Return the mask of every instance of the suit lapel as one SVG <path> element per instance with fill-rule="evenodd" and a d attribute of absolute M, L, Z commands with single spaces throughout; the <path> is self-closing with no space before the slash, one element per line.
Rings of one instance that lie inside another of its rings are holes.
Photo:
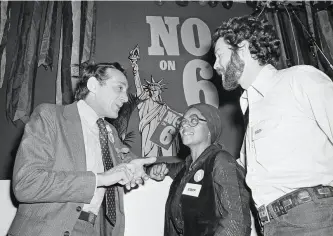
<path fill-rule="evenodd" d="M 87 170 L 86 165 L 86 156 L 84 142 L 83 133 L 81 124 L 81 120 L 78 111 L 77 104 L 76 102 L 69 105 L 65 106 L 64 111 L 65 123 L 65 127 L 64 131 L 68 141 L 70 150 L 75 163 L 79 171 L 83 171 Z"/>

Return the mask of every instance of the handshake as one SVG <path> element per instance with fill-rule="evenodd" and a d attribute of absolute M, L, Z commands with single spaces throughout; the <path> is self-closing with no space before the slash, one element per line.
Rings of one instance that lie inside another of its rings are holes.
<path fill-rule="evenodd" d="M 150 157 L 148 158 L 135 159 L 128 163 L 123 163 L 114 167 L 111 169 L 102 173 L 97 174 L 97 186 L 99 187 L 108 186 L 112 185 L 117 184 L 125 185 L 128 190 L 136 186 L 145 183 L 143 182 L 149 179 L 149 177 L 144 170 L 144 166 L 154 163 L 156 161 L 156 157 Z"/>

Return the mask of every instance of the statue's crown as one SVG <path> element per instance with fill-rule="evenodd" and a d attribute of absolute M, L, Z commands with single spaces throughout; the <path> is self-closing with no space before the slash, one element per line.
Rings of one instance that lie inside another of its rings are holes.
<path fill-rule="evenodd" d="M 163 79 L 159 80 L 161 81 L 156 82 L 153 77 L 152 75 L 151 77 L 151 81 L 149 81 L 145 80 L 146 84 L 143 86 L 148 89 L 151 87 L 155 86 L 163 90 L 164 88 L 165 90 L 165 85 L 167 84 L 162 84 Z"/>

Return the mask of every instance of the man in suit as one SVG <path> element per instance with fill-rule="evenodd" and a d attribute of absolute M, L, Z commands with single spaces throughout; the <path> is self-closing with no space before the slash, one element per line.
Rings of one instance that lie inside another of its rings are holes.
<path fill-rule="evenodd" d="M 143 169 L 143 165 L 153 163 L 157 158 L 133 159 L 137 157 L 127 149 L 120 141 L 115 128 L 104 120 L 104 117 L 117 118 L 119 110 L 128 99 L 127 94 L 128 84 L 124 71 L 118 63 L 108 63 L 104 64 L 89 64 L 83 70 L 75 95 L 76 102 L 65 106 L 60 106 L 52 104 L 42 104 L 35 109 L 27 125 L 16 157 L 12 182 L 14 194 L 20 203 L 15 217 L 9 230 L 9 235 L 18 236 L 50 236 L 71 235 L 76 236 L 111 235 L 122 236 L 124 232 L 123 185 L 129 188 L 141 183 L 147 177 Z"/>

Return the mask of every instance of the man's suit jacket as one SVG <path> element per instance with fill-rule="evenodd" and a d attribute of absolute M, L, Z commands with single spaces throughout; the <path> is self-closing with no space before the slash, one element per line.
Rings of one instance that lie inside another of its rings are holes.
<path fill-rule="evenodd" d="M 96 181 L 95 175 L 91 172 L 86 171 L 86 161 L 84 141 L 80 118 L 76 103 L 65 106 L 61 106 L 50 104 L 42 104 L 35 109 L 29 121 L 26 125 L 24 134 L 15 161 L 12 183 L 14 194 L 20 203 L 16 214 L 8 233 L 15 236 L 58 236 L 66 235 L 71 232 L 79 216 L 83 205 L 90 203 L 94 193 Z M 119 186 L 116 188 L 117 216 L 117 223 L 113 229 L 103 217 L 98 221 L 102 223 L 101 235 L 111 235 L 110 229 L 113 235 L 120 236 L 124 234 L 123 187 Z M 110 151 L 115 165 L 127 161 L 131 158 L 129 154 L 123 161 L 118 158 L 115 147 L 120 148 L 124 146 L 119 139 L 115 128 L 111 126 L 115 140 L 114 145 L 110 143 Z"/>

